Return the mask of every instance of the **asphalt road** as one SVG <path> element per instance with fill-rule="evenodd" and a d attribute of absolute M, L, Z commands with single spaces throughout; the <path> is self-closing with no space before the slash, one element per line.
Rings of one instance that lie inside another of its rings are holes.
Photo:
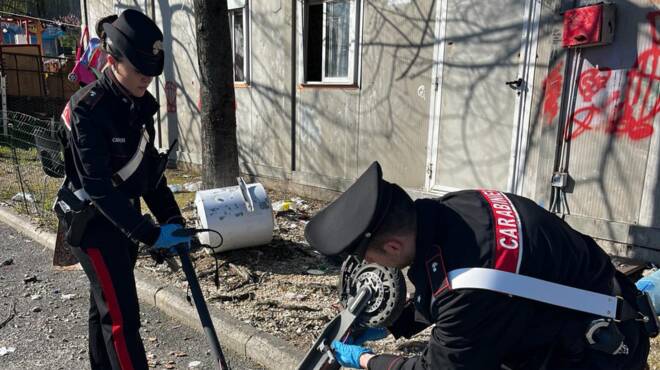
<path fill-rule="evenodd" d="M 82 271 L 54 272 L 51 267 L 52 252 L 0 223 L 0 369 L 6 370 L 55 369 L 89 369 L 87 346 L 87 314 L 89 298 L 88 280 Z M 141 305 L 142 326 L 141 333 L 151 367 L 155 369 L 212 369 L 212 358 L 203 335 L 171 319 L 152 306 L 145 304 Z M 229 362 L 232 370 L 263 369 L 257 365 L 249 362 L 238 355 L 225 350 L 224 353 Z"/>

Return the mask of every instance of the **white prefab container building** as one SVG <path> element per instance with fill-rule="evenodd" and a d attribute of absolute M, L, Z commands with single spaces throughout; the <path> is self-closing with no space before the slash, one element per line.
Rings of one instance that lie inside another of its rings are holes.
<path fill-rule="evenodd" d="M 535 0 L 268 0 L 228 1 L 235 65 L 234 74 L 240 171 L 269 186 L 282 186 L 309 196 L 329 197 L 346 188 L 375 159 L 381 163 L 387 180 L 396 182 L 417 196 L 435 196 L 455 189 L 490 188 L 522 194 L 553 210 L 579 230 L 594 237 L 610 252 L 660 262 L 659 136 L 660 84 L 660 3 L 656 0 L 612 0 L 615 17 L 611 44 L 566 49 L 563 44 L 565 11 L 601 1 Z M 197 64 L 194 11 L 191 0 L 80 0 L 90 25 L 103 15 L 135 6 L 154 18 L 164 31 L 165 72 L 152 87 L 162 103 L 159 117 L 162 146 L 179 137 L 178 162 L 200 164 L 199 71 Z"/>

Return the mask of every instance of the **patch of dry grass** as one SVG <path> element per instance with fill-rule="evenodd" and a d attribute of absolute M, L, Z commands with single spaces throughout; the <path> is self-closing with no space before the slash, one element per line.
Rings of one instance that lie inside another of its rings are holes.
<path fill-rule="evenodd" d="M 650 353 L 648 358 L 649 370 L 660 370 L 660 337 L 655 337 L 657 338 L 652 339 Z"/>

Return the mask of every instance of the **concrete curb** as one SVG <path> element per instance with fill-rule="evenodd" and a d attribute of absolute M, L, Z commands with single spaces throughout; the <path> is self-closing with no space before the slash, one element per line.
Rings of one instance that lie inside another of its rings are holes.
<path fill-rule="evenodd" d="M 285 341 L 270 334 L 258 330 L 232 317 L 226 312 L 215 307 L 208 306 L 218 336 L 222 346 L 249 359 L 262 365 L 268 369 L 296 369 L 305 354 Z M 185 298 L 185 292 L 169 286 L 162 286 L 154 285 L 148 277 L 139 271 L 135 271 L 135 277 L 137 290 L 140 301 L 155 306 L 164 312 L 182 323 L 203 333 L 196 310 Z M 38 229 L 27 219 L 4 207 L 0 207 L 0 222 L 4 223 L 13 228 L 25 236 L 53 251 L 55 243 L 55 234 Z"/>

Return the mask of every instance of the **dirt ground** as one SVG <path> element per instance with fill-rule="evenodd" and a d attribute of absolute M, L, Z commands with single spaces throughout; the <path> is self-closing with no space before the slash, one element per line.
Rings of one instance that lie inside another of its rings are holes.
<path fill-rule="evenodd" d="M 210 303 L 228 312 L 234 317 L 252 326 L 286 340 L 302 350 L 308 349 L 327 323 L 339 313 L 338 298 L 338 275 L 342 261 L 325 257 L 309 247 L 304 237 L 304 228 L 310 217 L 323 207 L 325 203 L 309 199 L 302 199 L 291 194 L 267 190 L 271 203 L 287 200 L 296 205 L 296 209 L 282 212 L 274 212 L 275 227 L 272 241 L 269 245 L 217 253 L 218 265 L 218 286 L 215 285 L 215 259 L 208 249 L 195 251 L 191 254 L 205 295 Z M 185 289 L 187 284 L 181 272 L 174 273 L 166 264 L 156 266 L 148 255 L 143 255 L 136 266 L 155 278 Z M 375 350 L 410 354 L 421 350 L 426 339 L 423 334 L 411 340 L 395 340 L 391 338 L 372 345 Z M 192 193 L 177 193 L 176 196 L 187 220 L 197 220 Z M 168 176 L 169 183 L 191 183 L 199 180 L 193 177 L 182 177 L 175 172 Z"/>

